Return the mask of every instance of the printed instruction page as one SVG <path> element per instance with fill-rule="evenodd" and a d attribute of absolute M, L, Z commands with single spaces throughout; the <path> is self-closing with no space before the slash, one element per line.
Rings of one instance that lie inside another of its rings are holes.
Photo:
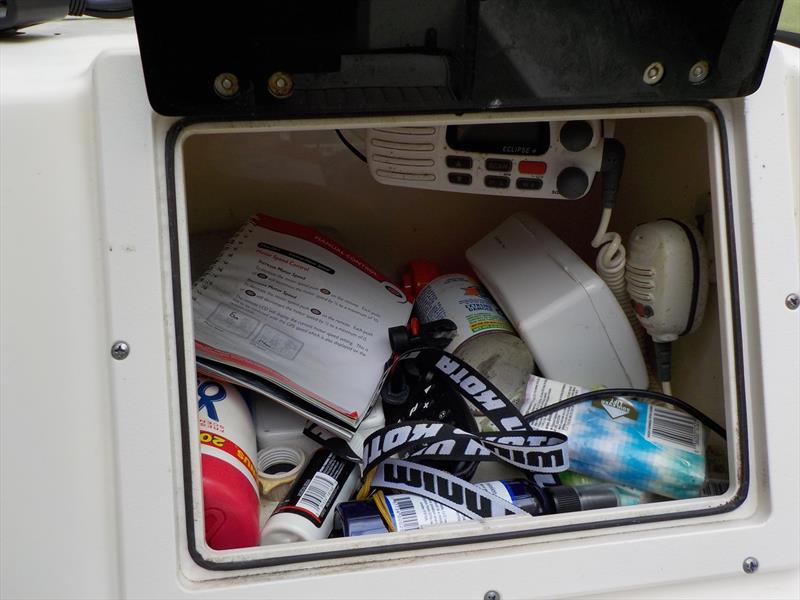
<path fill-rule="evenodd" d="M 405 325 L 412 307 L 401 291 L 362 261 L 314 230 L 258 214 L 231 240 L 215 263 L 193 288 L 194 317 L 198 354 L 252 371 L 353 419 L 361 418 L 369 406 L 390 353 L 387 330 L 390 326 Z"/>

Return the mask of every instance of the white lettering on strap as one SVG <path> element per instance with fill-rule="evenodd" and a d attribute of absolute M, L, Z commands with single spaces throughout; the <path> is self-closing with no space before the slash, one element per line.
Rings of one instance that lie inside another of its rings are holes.
<path fill-rule="evenodd" d="M 436 367 L 446 374 L 449 375 L 456 371 L 461 365 L 457 362 L 450 359 L 446 356 L 441 356 L 436 365 Z"/>
<path fill-rule="evenodd" d="M 409 441 L 414 441 L 425 438 L 436 436 L 440 430 L 442 426 L 440 423 L 431 423 L 429 424 L 422 423 L 414 425 L 412 433 L 408 440 Z"/>
<path fill-rule="evenodd" d="M 407 425 L 390 431 L 386 433 L 383 444 L 383 452 L 388 453 L 407 441 L 412 430 L 412 427 Z"/>

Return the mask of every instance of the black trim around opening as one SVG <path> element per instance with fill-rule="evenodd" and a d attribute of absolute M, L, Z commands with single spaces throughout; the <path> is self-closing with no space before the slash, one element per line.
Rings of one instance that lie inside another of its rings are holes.
<path fill-rule="evenodd" d="M 800 49 L 800 33 L 796 32 L 781 30 L 777 30 L 774 36 L 774 40 Z"/>
<path fill-rule="evenodd" d="M 185 520 L 189 554 L 198 566 L 213 571 L 229 571 L 261 568 L 288 564 L 359 556 L 374 555 L 449 546 L 450 547 L 586 530 L 593 530 L 714 515 L 733 511 L 746 500 L 749 489 L 749 464 L 747 412 L 744 382 L 745 377 L 739 290 L 737 248 L 733 233 L 735 229 L 730 169 L 730 152 L 723 114 L 717 106 L 711 102 L 684 103 L 677 107 L 703 108 L 713 114 L 718 126 L 722 158 L 724 205 L 731 288 L 731 312 L 733 324 L 733 336 L 738 426 L 734 429 L 741 458 L 737 480 L 742 482 L 736 494 L 725 504 L 712 508 L 616 519 L 595 523 L 576 524 L 461 537 L 448 540 L 419 541 L 389 546 L 374 546 L 242 561 L 220 562 L 207 559 L 198 550 L 194 527 L 193 498 L 188 406 L 183 320 L 177 221 L 177 201 L 175 183 L 175 145 L 181 132 L 189 126 L 204 123 L 253 121 L 249 118 L 231 119 L 188 118 L 175 123 L 168 131 L 165 142 L 165 156 L 172 286 L 175 315 L 175 336 L 179 390 Z M 556 107 L 561 112 L 568 107 Z M 637 108 L 636 104 L 626 108 Z M 616 105 L 612 108 L 626 107 Z"/>

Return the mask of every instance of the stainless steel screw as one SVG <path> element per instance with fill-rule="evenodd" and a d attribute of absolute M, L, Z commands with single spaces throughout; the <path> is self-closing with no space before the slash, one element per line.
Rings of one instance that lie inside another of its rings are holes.
<path fill-rule="evenodd" d="M 791 293 L 786 297 L 785 302 L 786 307 L 792 310 L 796 310 L 800 305 L 800 296 L 795 293 Z"/>
<path fill-rule="evenodd" d="M 759 567 L 759 563 L 757 559 L 753 557 L 747 557 L 743 562 L 743 569 L 746 573 L 751 574 L 757 571 L 758 567 Z"/>
<path fill-rule="evenodd" d="M 709 73 L 709 64 L 706 60 L 701 60 L 694 64 L 691 68 L 689 72 L 689 81 L 692 83 L 700 83 L 706 79 Z"/>
<path fill-rule="evenodd" d="M 484 596 L 484 600 L 500 600 L 500 595 L 497 591 L 491 590 L 486 592 Z"/>
<path fill-rule="evenodd" d="M 227 98 L 234 96 L 239 90 L 238 78 L 233 73 L 221 73 L 214 79 L 214 90 L 220 97 Z"/>
<path fill-rule="evenodd" d="M 653 62 L 645 68 L 643 76 L 643 81 L 649 85 L 653 85 L 659 82 L 663 78 L 664 72 L 664 67 L 662 63 L 658 62 Z"/>
<path fill-rule="evenodd" d="M 116 341 L 112 346 L 111 351 L 111 355 L 114 359 L 118 360 L 122 360 L 128 357 L 130 352 L 130 348 L 127 342 L 123 341 Z"/>

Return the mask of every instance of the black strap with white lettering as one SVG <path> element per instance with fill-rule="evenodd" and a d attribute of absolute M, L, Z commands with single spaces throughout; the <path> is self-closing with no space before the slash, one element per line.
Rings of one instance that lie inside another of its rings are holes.
<path fill-rule="evenodd" d="M 501 460 L 528 472 L 556 473 L 568 469 L 567 437 L 559 433 L 546 431 L 486 433 L 472 434 L 447 424 L 429 421 L 416 421 L 397 424 L 377 431 L 367 437 L 364 443 L 363 470 L 367 472 L 376 465 L 395 455 L 404 456 L 410 460 L 457 460 L 462 461 Z"/>
<path fill-rule="evenodd" d="M 447 424 L 428 421 L 409 421 L 386 427 L 368 436 L 364 443 L 362 472 L 367 472 L 373 467 L 395 455 L 403 456 L 411 460 L 501 460 L 529 472 L 556 473 L 568 469 L 567 437 L 560 433 L 548 431 L 534 431 L 516 407 L 489 381 L 478 371 L 461 359 L 440 349 L 424 348 L 405 352 L 397 361 L 412 360 L 420 364 L 420 371 L 429 370 L 436 374 L 437 381 L 444 382 L 455 392 L 469 401 L 500 430 L 496 433 L 471 434 Z"/>
<path fill-rule="evenodd" d="M 473 405 L 495 425 L 499 431 L 525 431 L 532 432 L 532 428 L 513 403 L 508 400 L 503 393 L 479 372 L 465 361 L 446 351 L 434 348 L 423 348 L 408 352 L 400 356 L 398 360 L 415 360 L 424 365 L 428 365 L 438 378 Z"/>
<path fill-rule="evenodd" d="M 372 481 L 372 486 L 409 492 L 432 499 L 453 509 L 473 519 L 477 519 L 518 514 L 528 514 L 522 509 L 496 495 L 491 494 L 466 481 L 446 472 L 426 466 L 403 460 L 387 460 L 378 467 Z"/>

